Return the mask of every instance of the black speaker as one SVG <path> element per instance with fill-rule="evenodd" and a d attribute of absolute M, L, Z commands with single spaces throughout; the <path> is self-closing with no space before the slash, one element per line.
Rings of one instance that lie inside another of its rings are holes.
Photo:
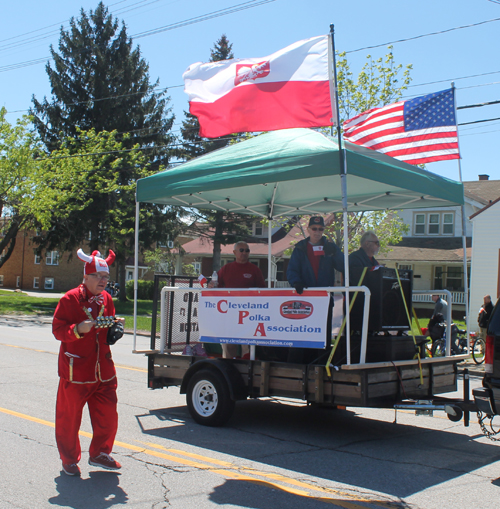
<path fill-rule="evenodd" d="M 381 267 L 375 270 L 368 269 L 360 286 L 367 286 L 371 293 L 368 331 L 411 330 L 412 302 L 412 270 L 399 270 L 399 277 L 403 290 L 404 302 L 395 269 Z M 361 331 L 364 305 L 364 294 L 359 292 L 352 308 L 350 318 L 352 331 Z M 350 268 L 350 286 L 358 286 L 363 268 L 359 267 Z M 404 300 L 409 311 L 410 323 L 408 319 Z M 355 294 L 351 293 L 351 300 Z"/>

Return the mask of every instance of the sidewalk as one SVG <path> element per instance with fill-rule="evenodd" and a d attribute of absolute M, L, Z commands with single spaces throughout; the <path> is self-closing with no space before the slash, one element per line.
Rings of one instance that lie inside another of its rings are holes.
<path fill-rule="evenodd" d="M 3 288 L 0 288 L 4 291 L 15 293 L 22 293 L 32 297 L 61 299 L 61 297 L 65 295 L 65 293 L 57 293 L 38 291 L 15 290 Z"/>

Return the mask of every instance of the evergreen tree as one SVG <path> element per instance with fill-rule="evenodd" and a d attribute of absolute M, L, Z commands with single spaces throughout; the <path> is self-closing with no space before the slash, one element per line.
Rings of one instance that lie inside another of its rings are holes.
<path fill-rule="evenodd" d="M 125 26 L 112 17 L 101 1 L 95 11 L 86 12 L 82 9 L 79 19 L 71 18 L 69 30 L 61 29 L 58 51 L 51 47 L 54 66 L 47 64 L 46 68 L 52 91 L 52 99 L 39 102 L 34 96 L 32 112 L 35 126 L 49 153 L 63 149 L 73 155 L 85 153 L 81 148 L 91 146 L 93 151 L 103 150 L 109 135 L 113 132 L 113 142 L 119 143 L 122 153 L 116 152 L 107 158 L 82 156 L 95 164 L 87 170 L 87 175 L 108 175 L 111 168 L 115 187 L 84 185 L 81 191 L 87 205 L 75 209 L 69 206 L 63 215 L 60 210 L 54 213 L 52 228 L 39 240 L 41 247 L 61 247 L 72 252 L 90 235 L 91 249 L 111 245 L 115 248 L 120 269 L 120 284 L 124 289 L 125 277 L 125 261 L 133 252 L 133 219 L 135 215 L 135 203 L 133 189 L 138 175 L 147 176 L 125 156 L 130 150 L 140 148 L 143 155 L 143 164 L 150 175 L 168 164 L 174 137 L 170 132 L 174 120 L 165 91 L 155 92 L 159 82 L 150 83 L 149 68 L 138 47 L 133 48 Z M 148 207 L 145 219 L 141 224 L 141 241 L 147 248 L 153 241 L 166 238 L 168 229 L 176 214 L 169 210 L 169 218 L 162 207 Z"/>
<path fill-rule="evenodd" d="M 201 222 L 202 227 L 196 230 L 197 235 L 206 236 L 213 241 L 213 269 L 217 271 L 220 267 L 221 246 L 234 243 L 249 235 L 249 226 L 252 220 L 247 216 L 243 216 L 236 214 L 229 214 L 222 211 L 200 211 L 196 218 Z M 199 123 L 197 118 L 189 112 L 184 112 L 185 116 L 181 129 L 182 137 L 184 141 L 179 156 L 184 159 L 189 160 L 207 153 L 224 147 L 235 141 L 239 136 L 233 135 L 211 139 L 199 137 Z M 210 53 L 210 62 L 232 59 L 234 55 L 232 51 L 232 45 L 224 33 L 216 42 Z M 209 227 L 208 231 L 205 226 Z"/>

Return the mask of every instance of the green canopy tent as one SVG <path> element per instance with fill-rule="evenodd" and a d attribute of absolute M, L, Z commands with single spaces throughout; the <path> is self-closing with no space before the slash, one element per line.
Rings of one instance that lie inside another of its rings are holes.
<path fill-rule="evenodd" d="M 137 182 L 137 201 L 244 213 L 273 218 L 277 216 L 337 212 L 342 210 L 342 196 L 339 176 L 340 168 L 337 143 L 333 138 L 309 129 L 289 129 L 270 132 L 205 155 Z M 463 184 L 436 175 L 379 153 L 347 142 L 345 148 L 347 172 L 347 205 L 351 212 L 375 210 L 449 206 L 463 204 Z"/>
<path fill-rule="evenodd" d="M 289 129 L 267 133 L 205 155 L 137 182 L 135 277 L 134 293 L 137 294 L 139 211 L 139 204 L 143 202 L 218 210 L 255 215 L 271 219 L 283 215 L 319 214 L 346 211 L 343 202 L 351 212 L 393 209 L 441 207 L 463 204 L 463 185 L 369 149 L 345 142 L 345 163 L 347 170 L 347 194 L 342 196 L 341 171 L 338 144 L 333 138 L 309 129 Z"/>

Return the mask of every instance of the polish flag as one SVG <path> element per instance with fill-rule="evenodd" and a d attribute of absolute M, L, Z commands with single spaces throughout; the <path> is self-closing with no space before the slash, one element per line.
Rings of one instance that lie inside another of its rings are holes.
<path fill-rule="evenodd" d="M 198 280 L 201 286 L 204 287 L 207 282 L 207 280 L 203 274 L 200 274 L 198 278 Z"/>
<path fill-rule="evenodd" d="M 199 119 L 201 137 L 212 138 L 240 132 L 256 132 L 301 127 L 318 127 L 334 125 L 336 118 L 332 75 L 333 63 L 330 36 L 326 35 L 297 42 L 267 57 L 244 59 L 235 59 L 209 63 L 194 63 L 184 72 L 185 92 L 189 95 L 190 112 Z"/>

